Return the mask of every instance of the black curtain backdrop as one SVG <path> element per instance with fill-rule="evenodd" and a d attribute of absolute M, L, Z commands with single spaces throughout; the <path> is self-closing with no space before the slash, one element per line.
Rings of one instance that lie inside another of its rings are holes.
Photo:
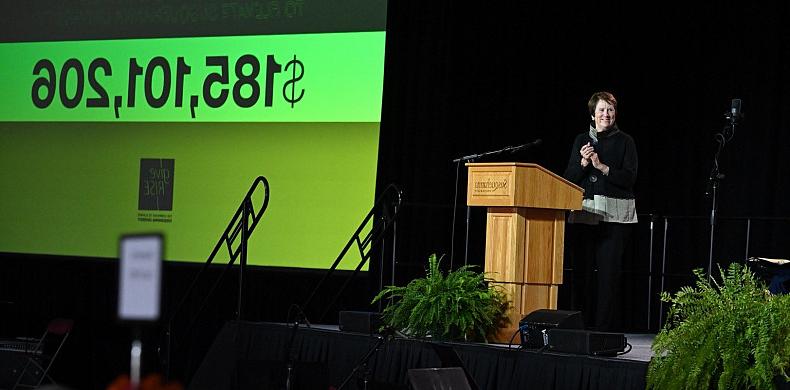
<path fill-rule="evenodd" d="M 691 268 L 708 266 L 710 198 L 705 195 L 715 147 L 714 134 L 722 130 L 731 99 L 742 98 L 745 118 L 720 156 L 720 171 L 726 175 L 718 192 L 721 223 L 717 226 L 714 255 L 721 263 L 742 260 L 746 254 L 769 257 L 790 257 L 785 238 L 789 235 L 787 135 L 790 118 L 790 9 L 786 3 L 766 4 L 613 4 L 553 5 L 530 2 L 474 3 L 451 1 L 390 1 L 388 6 L 385 72 L 377 189 L 396 182 L 403 190 L 405 202 L 394 233 L 375 257 L 369 275 L 358 278 L 337 309 L 372 309 L 367 302 L 378 289 L 380 272 L 385 284 L 403 284 L 423 273 L 430 253 L 445 254 L 444 269 L 464 263 L 466 170 L 452 159 L 543 139 L 542 146 L 485 160 L 535 162 L 559 174 L 564 170 L 574 135 L 586 130 L 589 120 L 585 102 L 594 91 L 609 90 L 619 98 L 618 124 L 636 140 L 640 161 L 636 192 L 640 222 L 626 271 L 624 331 L 656 331 L 662 312 L 656 296 L 661 285 L 670 292 L 691 281 Z M 53 374 L 63 383 L 82 389 L 103 389 L 116 375 L 128 371 L 129 332 L 114 321 L 117 270 L 112 260 L 5 254 L 0 259 L 0 336 L 39 336 L 48 320 L 59 315 L 76 319 L 75 334 Z M 323 272 L 252 267 L 249 279 L 247 320 L 284 321 L 290 304 L 302 302 Z M 235 279 L 232 275 L 204 313 L 186 351 L 175 356 L 176 379 L 185 380 L 198 364 L 222 324 L 231 319 L 235 302 Z M 172 309 L 196 271 L 196 266 L 167 264 L 164 311 Z M 483 208 L 471 209 L 468 263 L 483 264 L 485 225 Z M 565 286 L 561 288 L 560 309 L 573 307 L 568 298 L 575 274 L 573 259 L 566 259 Z M 161 329 L 151 329 L 146 339 L 148 348 L 156 349 Z M 148 371 L 162 371 L 153 351 L 148 354 Z"/>
<path fill-rule="evenodd" d="M 446 357 L 440 357 L 430 341 L 396 338 L 379 339 L 365 334 L 301 328 L 294 332 L 292 328 L 273 324 L 241 322 L 229 322 L 223 327 L 190 385 L 191 390 L 284 388 L 287 373 L 285 366 L 290 361 L 293 365 L 294 389 L 321 389 L 341 386 L 347 378 L 346 389 L 380 389 L 405 390 L 410 388 L 407 378 L 408 369 L 442 367 L 443 364 L 457 364 Z M 480 389 L 644 389 L 647 363 L 622 359 L 539 352 L 535 350 L 513 350 L 476 344 L 443 343 L 433 341 L 451 356 L 453 350 L 470 377 Z M 368 381 L 368 388 L 361 383 L 365 377 Z"/>
<path fill-rule="evenodd" d="M 399 223 L 396 278 L 404 280 L 421 273 L 429 253 L 453 253 L 454 267 L 463 262 L 465 241 L 465 167 L 457 184 L 455 158 L 543 139 L 542 147 L 484 160 L 535 162 L 561 175 L 567 162 L 574 135 L 586 130 L 590 120 L 585 105 L 591 93 L 604 89 L 618 96 L 618 125 L 636 139 L 640 160 L 636 192 L 641 231 L 648 231 L 651 217 L 656 218 L 655 261 L 661 257 L 663 216 L 676 217 L 668 234 L 669 268 L 684 273 L 686 282 L 692 267 L 708 266 L 711 196 L 706 196 L 716 143 L 713 135 L 723 131 L 732 98 L 742 98 L 745 116 L 721 154 L 718 165 L 725 176 L 717 192 L 719 216 L 784 218 L 790 215 L 786 199 L 788 166 L 783 160 L 789 149 L 783 139 L 788 127 L 789 64 L 788 5 L 641 4 L 632 6 L 587 4 L 570 6 L 512 2 L 482 5 L 453 2 L 390 2 L 384 99 L 377 185 L 393 182 L 401 184 L 407 204 Z M 788 257 L 782 238 L 788 234 L 786 221 L 756 222 L 751 226 L 750 253 L 760 256 Z M 714 257 L 722 261 L 742 260 L 745 248 L 745 221 L 716 228 Z M 471 209 L 468 263 L 481 264 L 484 251 L 485 209 Z M 648 271 L 648 235 L 643 234 L 634 251 L 637 263 Z M 459 190 L 453 225 L 454 190 Z"/>

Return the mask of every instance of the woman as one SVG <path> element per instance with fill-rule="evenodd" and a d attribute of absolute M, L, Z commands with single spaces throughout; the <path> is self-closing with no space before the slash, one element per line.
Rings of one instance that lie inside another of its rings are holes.
<path fill-rule="evenodd" d="M 574 226 L 577 238 L 575 268 L 583 268 L 585 275 L 583 286 L 576 289 L 577 295 L 584 297 L 583 312 L 588 324 L 594 324 L 591 328 L 603 331 L 611 331 L 618 327 L 619 305 L 616 300 L 620 289 L 623 258 L 630 239 L 632 228 L 637 221 L 633 188 L 636 177 L 638 160 L 635 144 L 632 138 L 618 128 L 616 122 L 617 100 L 610 92 L 597 92 L 589 99 L 588 108 L 592 121 L 588 131 L 578 135 L 575 139 L 564 177 L 583 188 L 584 192 L 582 210 L 570 213 L 568 220 Z"/>

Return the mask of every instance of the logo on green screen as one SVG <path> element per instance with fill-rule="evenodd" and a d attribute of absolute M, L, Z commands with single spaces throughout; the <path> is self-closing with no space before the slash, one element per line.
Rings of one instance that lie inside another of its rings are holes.
<path fill-rule="evenodd" d="M 140 159 L 139 193 L 138 210 L 147 210 L 172 211 L 173 207 L 174 159 Z"/>

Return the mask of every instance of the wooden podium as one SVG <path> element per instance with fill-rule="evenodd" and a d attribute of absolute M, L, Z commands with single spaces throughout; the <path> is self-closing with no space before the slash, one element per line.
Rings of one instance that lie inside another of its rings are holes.
<path fill-rule="evenodd" d="M 516 331 L 522 318 L 536 309 L 556 309 L 558 289 L 563 277 L 564 229 L 566 210 L 581 210 L 583 190 L 567 180 L 536 164 L 508 162 L 504 163 L 468 163 L 467 206 L 487 206 L 485 269 L 487 276 L 504 289 L 512 303 L 508 313 L 510 324 L 499 331 L 494 340 L 507 343 Z"/>

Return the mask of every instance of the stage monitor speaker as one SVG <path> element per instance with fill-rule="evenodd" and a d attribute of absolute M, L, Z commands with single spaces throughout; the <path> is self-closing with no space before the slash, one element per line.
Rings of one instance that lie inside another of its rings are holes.
<path fill-rule="evenodd" d="M 463 369 L 459 367 L 451 367 L 447 368 L 433 368 L 409 369 L 407 374 L 411 390 L 435 390 L 439 389 L 448 390 L 471 390 L 470 386 Z"/>
<path fill-rule="evenodd" d="M 581 311 L 572 311 L 548 309 L 539 309 L 530 313 L 519 322 L 519 327 L 521 338 L 521 345 L 526 348 L 539 348 L 543 347 L 547 344 L 546 331 L 557 328 L 562 329 L 583 329 L 584 325 Z"/>
<path fill-rule="evenodd" d="M 591 331 L 574 329 L 552 329 L 548 331 L 548 339 L 549 347 L 552 351 L 579 354 L 603 356 L 614 356 L 624 351 L 627 346 L 627 341 L 625 335 L 621 333 L 615 333 Z"/>
<path fill-rule="evenodd" d="M 375 312 L 353 311 L 339 311 L 339 330 L 344 331 L 370 334 L 379 333 L 379 329 L 382 325 L 381 313 Z"/>

